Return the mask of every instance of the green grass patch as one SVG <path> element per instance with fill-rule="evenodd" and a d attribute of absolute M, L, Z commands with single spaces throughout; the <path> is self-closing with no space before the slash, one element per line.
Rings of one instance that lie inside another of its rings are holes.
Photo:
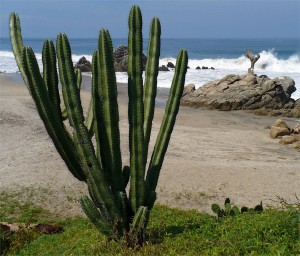
<path fill-rule="evenodd" d="M 64 227 L 64 233 L 52 235 L 42 235 L 35 232 L 29 233 L 24 231 L 18 232 L 11 237 L 11 247 L 4 255 L 300 255 L 299 224 L 299 211 L 295 208 L 283 210 L 268 209 L 260 214 L 246 213 L 231 217 L 227 217 L 219 220 L 214 216 L 198 212 L 194 210 L 187 211 L 161 206 L 156 206 L 151 213 L 147 235 L 147 241 L 143 247 L 135 248 L 128 248 L 121 242 L 108 242 L 85 217 L 61 220 L 56 218 L 55 223 Z M 52 222 L 55 218 L 48 212 L 30 205 L 10 202 L 14 205 L 5 206 L 14 217 L 9 221 L 27 221 Z M 9 219 L 8 214 L 4 214 L 4 218 Z M 1 214 L 5 213 L 1 207 Z"/>

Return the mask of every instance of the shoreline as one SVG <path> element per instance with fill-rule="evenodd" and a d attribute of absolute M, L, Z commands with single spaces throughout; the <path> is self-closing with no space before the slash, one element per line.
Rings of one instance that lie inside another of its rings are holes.
<path fill-rule="evenodd" d="M 205 212 L 212 213 L 210 207 L 212 203 L 222 204 L 225 198 L 229 196 L 233 203 L 239 206 L 254 206 L 262 201 L 264 206 L 268 204 L 277 205 L 273 201 L 278 196 L 293 201 L 295 194 L 300 195 L 299 182 L 300 178 L 299 165 L 300 156 L 298 152 L 269 138 L 269 131 L 266 127 L 271 126 L 278 117 L 258 116 L 242 111 L 223 112 L 204 109 L 195 109 L 181 106 L 179 112 L 160 176 L 157 190 L 158 196 L 157 203 L 187 209 L 197 209 Z M 7 75 L 0 75 L 0 144 L 2 148 L 0 160 L 0 193 L 11 193 L 20 201 L 29 199 L 51 211 L 68 216 L 73 216 L 82 213 L 78 201 L 80 196 L 87 193 L 85 185 L 73 178 L 53 146 L 37 113 L 33 102 L 26 88 L 12 79 Z M 128 142 L 127 99 L 126 84 L 118 84 L 118 88 L 124 88 L 118 93 L 119 103 L 122 161 L 123 165 L 129 162 Z M 163 105 L 158 104 L 155 113 L 149 151 L 152 151 L 164 111 Z M 88 91 L 83 90 L 81 94 L 84 108 L 88 106 L 90 95 Z M 296 120 L 280 117 L 292 127 L 296 124 Z M 158 91 L 158 98 L 164 98 L 163 97 Z M 33 190 L 34 197 L 30 198 Z"/>

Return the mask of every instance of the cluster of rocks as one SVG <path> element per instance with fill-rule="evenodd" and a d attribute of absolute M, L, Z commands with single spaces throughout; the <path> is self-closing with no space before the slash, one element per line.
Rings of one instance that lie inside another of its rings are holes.
<path fill-rule="evenodd" d="M 300 151 L 300 123 L 295 126 L 294 128 L 290 128 L 283 120 L 279 119 L 278 118 L 272 126 L 271 125 L 270 133 L 270 137 L 273 139 L 280 139 L 278 143 L 285 144 L 289 144 L 295 149 L 299 151 Z"/>
<path fill-rule="evenodd" d="M 127 72 L 128 68 L 128 47 L 124 46 L 119 46 L 118 48 L 114 49 L 113 53 L 114 63 L 114 67 L 116 72 Z M 75 68 L 79 69 L 82 72 L 91 72 L 92 68 L 91 62 L 87 60 L 84 56 L 75 64 Z M 143 66 L 143 70 L 145 70 L 146 62 L 147 62 L 147 58 L 143 53 L 142 58 Z"/>
<path fill-rule="evenodd" d="M 300 117 L 300 98 L 296 101 L 291 98 L 291 94 L 296 91 L 295 82 L 290 78 L 285 76 L 272 79 L 269 78 L 265 75 L 257 76 L 249 69 L 247 75 L 227 75 L 222 79 L 209 82 L 196 90 L 195 85 L 191 84 L 185 87 L 181 101 L 181 105 L 196 107 L 206 107 L 210 109 L 214 109 L 226 111 L 233 110 L 253 110 L 255 114 L 262 115 L 282 115 L 290 117 Z"/>
<path fill-rule="evenodd" d="M 213 67 L 209 67 L 211 68 L 204 66 L 202 66 L 202 69 L 199 65 L 198 67 L 197 65 L 196 70 L 202 70 L 200 69 L 204 70 L 211 69 L 211 70 L 215 70 L 215 68 Z"/>

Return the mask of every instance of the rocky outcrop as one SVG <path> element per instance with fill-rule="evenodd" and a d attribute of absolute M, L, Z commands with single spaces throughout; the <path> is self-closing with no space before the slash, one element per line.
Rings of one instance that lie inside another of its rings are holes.
<path fill-rule="evenodd" d="M 197 107 L 206 107 L 210 109 L 216 109 L 225 111 L 232 110 L 261 110 L 256 113 L 262 115 L 267 114 L 271 114 L 270 112 L 275 111 L 275 114 L 297 117 L 300 117 L 300 104 L 299 100 L 296 101 L 291 98 L 291 95 L 296 89 L 294 80 L 288 77 L 280 77 L 273 79 L 271 79 L 264 75 L 260 76 L 255 75 L 250 69 L 246 75 L 228 75 L 222 79 L 209 82 L 196 90 L 191 88 L 183 94 L 181 101 L 182 105 Z"/>
<path fill-rule="evenodd" d="M 114 61 L 114 67 L 116 72 L 127 72 L 128 68 L 128 47 L 124 46 L 119 46 L 118 48 L 114 49 L 113 55 Z M 147 59 L 147 57 L 143 54 L 142 53 L 143 70 L 145 70 Z"/>
<path fill-rule="evenodd" d="M 167 66 L 163 65 L 159 67 L 159 71 L 170 71 Z"/>
<path fill-rule="evenodd" d="M 295 126 L 294 128 L 290 128 L 283 120 L 279 119 L 277 119 L 273 125 L 271 127 L 270 132 L 270 136 L 272 139 L 276 139 L 276 138 L 280 139 L 279 142 L 281 144 L 289 145 L 296 150 L 300 151 L 300 145 L 299 147 L 300 141 L 300 135 L 299 131 L 300 123 Z"/>
<path fill-rule="evenodd" d="M 75 68 L 79 69 L 82 72 L 91 72 L 92 68 L 92 66 L 90 62 L 91 61 L 88 61 L 83 55 L 83 58 L 82 56 L 76 64 L 75 63 Z"/>
<path fill-rule="evenodd" d="M 168 68 L 170 68 L 174 69 L 175 67 L 175 66 L 172 62 L 168 62 L 167 65 Z"/>

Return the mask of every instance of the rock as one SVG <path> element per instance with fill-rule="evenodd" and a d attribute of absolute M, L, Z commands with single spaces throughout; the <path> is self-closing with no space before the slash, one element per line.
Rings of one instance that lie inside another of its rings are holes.
<path fill-rule="evenodd" d="M 294 82 L 290 77 L 282 77 L 271 79 L 264 75 L 257 77 L 251 69 L 246 75 L 236 75 L 234 74 L 228 75 L 221 79 L 209 82 L 196 90 L 185 94 L 181 99 L 181 104 L 189 106 L 202 107 L 206 107 L 210 109 L 226 110 L 255 110 L 258 114 L 262 115 L 266 114 L 271 115 L 281 115 L 293 117 L 300 117 L 300 100 L 295 101 L 291 97 L 291 95 L 296 89 Z"/>
<path fill-rule="evenodd" d="M 195 85 L 193 84 L 189 84 L 185 86 L 183 92 L 183 96 L 189 93 L 191 93 L 195 91 Z"/>
<path fill-rule="evenodd" d="M 164 65 L 163 64 L 160 68 L 159 66 L 159 71 L 171 71 L 168 69 L 169 68 Z"/>
<path fill-rule="evenodd" d="M 215 68 L 213 67 L 210 68 L 211 70 L 215 70 Z"/>
<path fill-rule="evenodd" d="M 91 72 L 92 70 L 92 66 L 90 62 L 91 61 L 88 61 L 83 55 L 83 58 L 82 56 L 76 64 L 75 63 L 75 68 L 79 69 L 82 72 Z"/>
<path fill-rule="evenodd" d="M 175 66 L 172 62 L 168 62 L 167 65 L 168 68 L 175 68 Z"/>
<path fill-rule="evenodd" d="M 118 48 L 114 49 L 113 55 L 114 61 L 114 67 L 116 72 L 127 72 L 128 68 L 128 47 L 124 46 L 119 46 Z M 143 54 L 142 53 L 143 70 L 145 70 L 147 59 L 147 57 Z"/>
<path fill-rule="evenodd" d="M 273 125 L 271 126 L 270 133 L 270 137 L 274 139 L 280 136 L 290 135 L 292 131 L 291 130 L 287 124 L 282 120 L 281 119 L 277 119 Z"/>
<path fill-rule="evenodd" d="M 204 66 L 202 66 L 202 69 L 208 69 L 208 67 Z"/>
<path fill-rule="evenodd" d="M 300 134 L 300 123 L 298 124 L 294 127 L 293 132 L 295 134 Z"/>
<path fill-rule="evenodd" d="M 300 141 L 296 141 L 298 142 L 293 143 L 291 146 L 298 151 L 300 151 Z"/>
<path fill-rule="evenodd" d="M 198 66 L 197 65 L 196 70 L 199 70 L 202 69 Z"/>
<path fill-rule="evenodd" d="M 295 137 L 291 135 L 292 136 L 285 136 L 280 139 L 279 143 L 282 144 L 291 144 L 297 141 L 298 141 L 300 140 Z"/>

